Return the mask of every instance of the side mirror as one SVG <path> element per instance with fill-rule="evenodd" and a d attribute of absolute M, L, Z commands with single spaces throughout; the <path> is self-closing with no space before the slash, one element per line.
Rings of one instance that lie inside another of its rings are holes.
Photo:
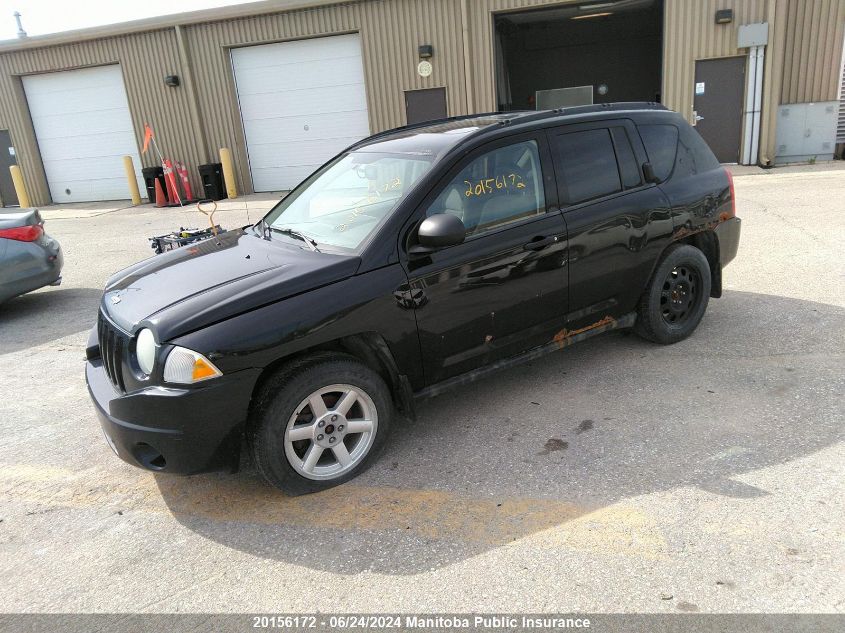
<path fill-rule="evenodd" d="M 439 249 L 460 244 L 465 240 L 466 232 L 465 226 L 458 216 L 451 213 L 439 213 L 426 218 L 421 224 L 418 230 L 418 244 L 410 249 L 411 254 L 426 254 Z"/>
<path fill-rule="evenodd" d="M 658 184 L 660 180 L 656 175 L 653 166 L 648 162 L 642 164 L 642 168 L 643 174 L 646 182 Z"/>

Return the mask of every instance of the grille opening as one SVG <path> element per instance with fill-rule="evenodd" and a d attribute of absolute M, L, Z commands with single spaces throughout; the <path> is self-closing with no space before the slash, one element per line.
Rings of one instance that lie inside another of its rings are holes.
<path fill-rule="evenodd" d="M 125 388 L 122 369 L 124 352 L 127 342 L 127 336 L 108 321 L 101 311 L 98 320 L 98 334 L 100 353 L 105 371 L 111 382 L 119 391 L 124 392 Z"/>
<path fill-rule="evenodd" d="M 133 452 L 135 457 L 142 466 L 152 470 L 163 470 L 166 466 L 166 459 L 157 449 L 146 443 L 137 443 L 134 448 Z"/>

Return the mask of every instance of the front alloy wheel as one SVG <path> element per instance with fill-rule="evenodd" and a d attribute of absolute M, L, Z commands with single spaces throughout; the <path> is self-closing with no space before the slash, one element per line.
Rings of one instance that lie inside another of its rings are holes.
<path fill-rule="evenodd" d="M 337 353 L 323 352 L 293 361 L 265 379 L 254 400 L 247 429 L 247 438 L 254 462 L 260 474 L 272 485 L 293 495 L 315 492 L 340 484 L 362 473 L 376 457 L 386 440 L 393 413 L 392 398 L 387 386 L 380 375 L 353 357 Z"/>
<path fill-rule="evenodd" d="M 362 390 L 347 384 L 335 384 L 317 390 L 302 401 L 288 421 L 285 436 L 285 454 L 295 471 L 308 479 L 323 480 L 336 478 L 353 469 L 365 458 L 375 439 L 378 427 L 378 416 L 372 399 Z"/>

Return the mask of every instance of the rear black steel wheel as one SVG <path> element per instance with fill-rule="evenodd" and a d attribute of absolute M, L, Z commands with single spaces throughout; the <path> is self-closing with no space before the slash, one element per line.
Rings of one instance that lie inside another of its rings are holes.
<path fill-rule="evenodd" d="M 700 250 L 690 245 L 675 245 L 669 249 L 657 267 L 650 283 L 640 302 L 635 330 L 641 336 L 649 340 L 664 344 L 671 344 L 687 338 L 696 328 L 702 319 L 707 306 L 711 289 L 711 274 L 708 261 Z"/>
<path fill-rule="evenodd" d="M 665 322 L 671 325 L 681 325 L 692 315 L 701 299 L 700 291 L 701 285 L 701 280 L 694 267 L 687 264 L 682 264 L 673 268 L 664 279 L 660 297 L 661 313 Z"/>

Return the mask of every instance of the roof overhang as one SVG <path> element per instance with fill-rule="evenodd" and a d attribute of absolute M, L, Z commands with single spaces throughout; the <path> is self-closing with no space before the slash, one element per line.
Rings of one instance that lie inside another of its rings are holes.
<path fill-rule="evenodd" d="M 299 10 L 334 5 L 353 4 L 363 0 L 262 0 L 262 1 L 167 15 L 107 25 L 11 40 L 0 40 L 0 53 L 51 46 L 173 28 L 177 26 L 182 26 Z"/>

